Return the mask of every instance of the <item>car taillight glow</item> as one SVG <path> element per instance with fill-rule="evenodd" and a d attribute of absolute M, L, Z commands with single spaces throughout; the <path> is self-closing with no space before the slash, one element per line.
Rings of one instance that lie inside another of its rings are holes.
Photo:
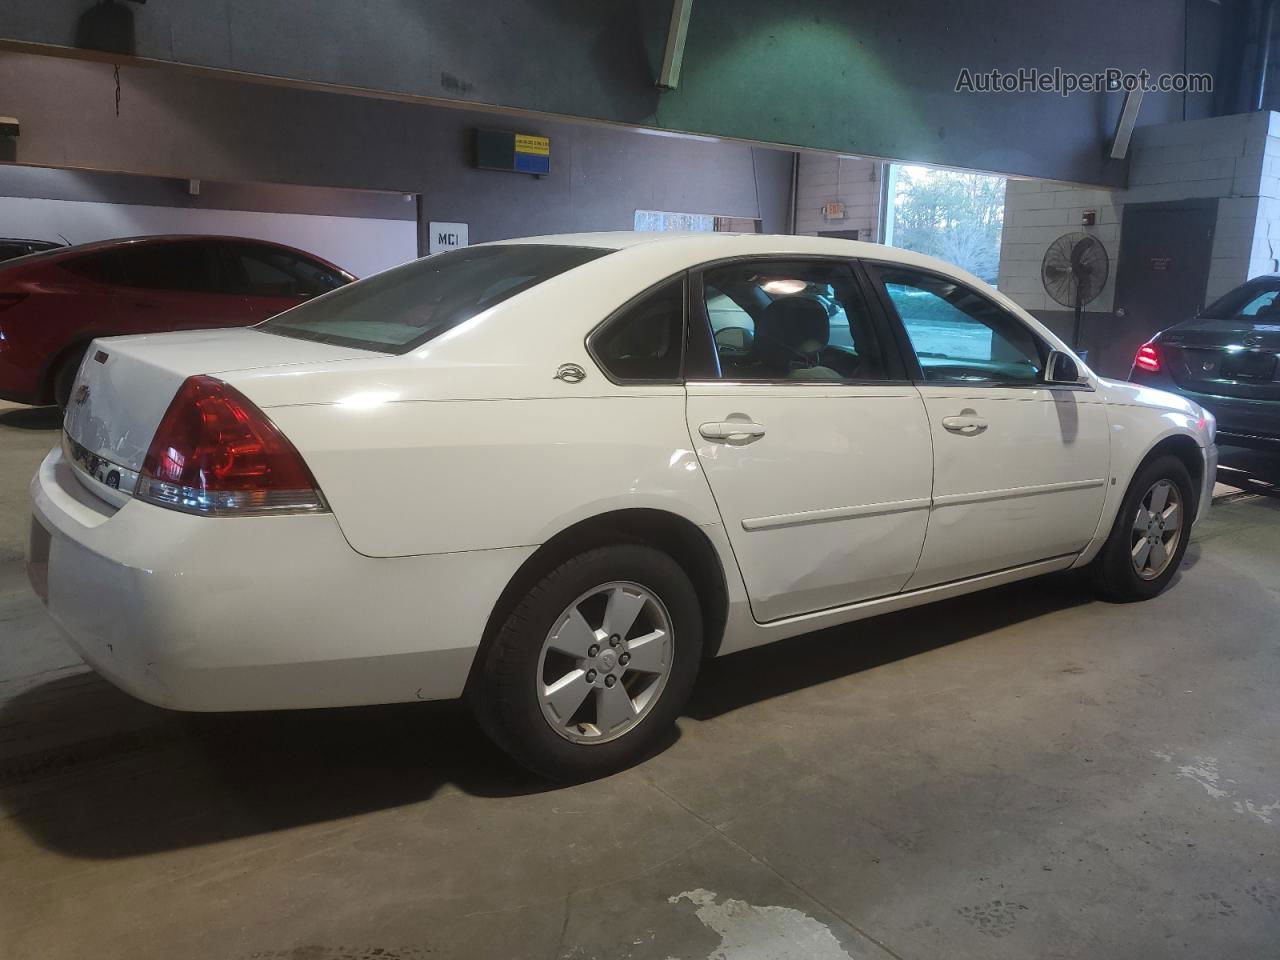
<path fill-rule="evenodd" d="M 1159 372 L 1161 368 L 1161 361 L 1154 344 L 1148 343 L 1140 347 L 1135 357 L 1134 362 L 1137 367 L 1148 372 Z"/>
<path fill-rule="evenodd" d="M 231 386 L 210 376 L 193 376 L 184 381 L 166 411 L 151 442 L 134 493 L 137 498 L 164 507 L 201 515 L 236 516 L 251 514 L 315 513 L 328 510 L 312 474 L 296 449 L 263 412 Z"/>

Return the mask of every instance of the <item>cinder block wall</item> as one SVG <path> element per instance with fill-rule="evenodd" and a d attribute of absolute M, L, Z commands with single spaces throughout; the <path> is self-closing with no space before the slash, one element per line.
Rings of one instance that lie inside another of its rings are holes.
<path fill-rule="evenodd" d="M 882 161 L 868 159 L 801 153 L 799 159 L 796 199 L 796 234 L 815 235 L 822 231 L 859 230 L 859 240 L 878 242 L 879 236 Z M 832 201 L 844 203 L 844 219 L 825 220 L 822 211 L 823 206 Z"/>
<path fill-rule="evenodd" d="M 1264 112 L 1137 128 L 1131 146 L 1130 186 L 1121 190 L 1089 189 L 1042 181 L 1012 180 L 1008 181 L 998 287 L 1061 333 L 1069 329 L 1072 313 L 1047 296 L 1040 280 L 1040 263 L 1050 243 L 1063 233 L 1080 231 L 1097 236 L 1110 255 L 1111 269 L 1106 288 L 1087 308 L 1085 345 L 1092 348 L 1095 365 L 1109 329 L 1115 329 L 1114 300 L 1124 208 L 1127 204 L 1206 198 L 1219 199 L 1212 255 L 1205 296 L 1207 302 L 1256 274 L 1277 271 L 1280 254 L 1280 115 Z M 1084 210 L 1097 211 L 1096 226 L 1081 227 Z M 1120 376 L 1122 369 L 1102 370 Z"/>

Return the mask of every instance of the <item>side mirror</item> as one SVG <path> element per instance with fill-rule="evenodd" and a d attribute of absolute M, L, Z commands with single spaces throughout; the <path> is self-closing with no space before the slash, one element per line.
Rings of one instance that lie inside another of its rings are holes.
<path fill-rule="evenodd" d="M 1044 382 L 1048 384 L 1063 384 L 1076 385 L 1081 382 L 1078 366 L 1073 357 L 1061 351 L 1051 350 L 1049 355 L 1044 374 Z"/>

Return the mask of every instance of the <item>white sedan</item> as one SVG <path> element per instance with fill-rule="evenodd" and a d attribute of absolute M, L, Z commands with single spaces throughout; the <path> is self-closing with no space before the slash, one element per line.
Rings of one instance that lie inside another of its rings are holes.
<path fill-rule="evenodd" d="M 323 707 L 467 696 L 484 728 L 517 759 L 547 776 L 576 779 L 617 769 L 643 755 L 682 711 L 703 658 L 1064 568 L 1090 567 L 1105 594 L 1123 600 L 1152 598 L 1175 577 L 1195 518 L 1208 507 L 1216 462 L 1213 418 L 1185 398 L 1093 375 L 1058 338 L 1003 295 L 945 262 L 878 245 L 802 237 L 625 234 L 547 237 L 483 245 L 422 259 L 322 296 L 253 328 L 122 337 L 92 344 L 74 386 L 63 439 L 34 477 L 29 572 L 52 617 L 91 666 L 126 691 L 160 706 L 199 711 Z"/>

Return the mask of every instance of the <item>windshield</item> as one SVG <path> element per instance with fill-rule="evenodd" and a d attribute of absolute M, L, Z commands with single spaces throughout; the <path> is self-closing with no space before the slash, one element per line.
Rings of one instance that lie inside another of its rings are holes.
<path fill-rule="evenodd" d="M 263 332 L 387 353 L 405 353 L 501 302 L 548 279 L 608 254 L 608 249 L 535 244 L 472 247 L 426 257 L 351 284 L 271 318 L 256 328 Z"/>

